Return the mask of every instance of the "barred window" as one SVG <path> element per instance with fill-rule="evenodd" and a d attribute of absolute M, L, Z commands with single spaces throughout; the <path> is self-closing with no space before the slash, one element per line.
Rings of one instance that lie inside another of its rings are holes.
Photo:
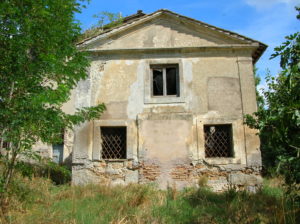
<path fill-rule="evenodd" d="M 205 156 L 208 157 L 231 157 L 233 156 L 232 147 L 232 127 L 233 126 L 225 124 L 227 125 L 205 125 L 204 127 L 205 143 Z"/>
<path fill-rule="evenodd" d="M 102 150 L 102 159 L 126 159 L 126 127 L 101 127 Z"/>

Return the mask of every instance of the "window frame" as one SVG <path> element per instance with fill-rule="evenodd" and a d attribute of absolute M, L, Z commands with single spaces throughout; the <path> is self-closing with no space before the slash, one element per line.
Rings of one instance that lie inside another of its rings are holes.
<path fill-rule="evenodd" d="M 64 160 L 64 143 L 59 143 L 61 144 L 52 144 L 52 160 L 53 162 L 58 164 L 62 164 Z M 55 151 L 59 151 L 60 153 L 59 152 L 58 157 L 56 157 L 56 155 Z"/>
<path fill-rule="evenodd" d="M 137 129 L 136 125 L 135 120 L 94 120 L 93 123 L 93 133 L 92 140 L 93 138 L 90 157 L 92 161 L 119 161 L 138 160 L 137 155 L 137 138 L 136 140 L 137 133 Z M 101 131 L 101 127 L 126 127 L 126 159 L 103 159 L 102 156 L 102 146 Z"/>
<path fill-rule="evenodd" d="M 204 147 L 205 151 L 205 158 L 234 158 L 233 140 L 233 129 L 232 124 L 205 124 L 203 125 L 204 141 L 205 146 L 207 141 L 206 136 L 206 128 L 217 127 L 222 127 L 227 129 L 229 129 L 225 131 L 228 132 L 229 136 L 228 142 L 226 147 L 228 147 L 228 149 L 226 150 L 229 156 L 207 156 L 207 151 L 206 147 Z"/>
<path fill-rule="evenodd" d="M 144 103 L 147 104 L 166 104 L 181 103 L 185 103 L 185 94 L 184 90 L 185 86 L 184 76 L 183 59 L 171 59 L 160 58 L 156 59 L 151 59 L 145 60 L 142 64 L 142 66 L 143 70 L 139 70 L 141 74 L 144 78 Z M 177 68 L 178 76 L 177 74 L 178 79 L 178 83 L 179 87 L 178 88 L 179 96 L 174 95 L 158 96 L 153 96 L 153 82 L 152 77 L 153 75 L 151 67 L 154 66 L 156 67 L 161 66 L 165 66 L 167 65 L 176 65 L 178 69 Z"/>
<path fill-rule="evenodd" d="M 150 79 L 151 87 L 151 97 L 180 97 L 180 88 L 179 69 L 179 65 L 177 64 L 152 64 L 150 65 L 151 75 Z M 163 95 L 154 95 L 153 82 L 153 76 L 154 78 L 153 70 L 156 69 L 162 69 L 163 73 Z M 175 68 L 176 70 L 176 88 L 177 94 L 173 95 L 168 95 L 167 92 L 167 71 L 166 73 L 167 68 Z"/>
<path fill-rule="evenodd" d="M 105 160 L 126 160 L 127 158 L 127 127 L 125 126 L 100 126 L 100 130 L 101 142 L 102 146 L 101 144 L 102 151 L 101 149 L 101 158 Z M 104 154 L 103 139 L 103 133 L 105 129 L 119 129 L 124 129 L 121 132 L 125 131 L 124 138 L 124 149 L 122 150 L 126 151 L 121 153 L 122 155 L 123 153 L 122 158 L 104 158 Z"/>
<path fill-rule="evenodd" d="M 215 115 L 208 117 L 202 115 L 198 115 L 196 119 L 197 127 L 198 152 L 199 159 L 201 159 L 209 164 L 220 165 L 230 165 L 228 164 L 235 165 L 247 165 L 246 144 L 244 133 L 244 128 L 245 128 L 243 120 L 234 118 L 217 116 Z M 211 157 L 209 158 L 205 157 L 205 148 L 204 129 L 204 125 L 218 125 L 218 124 L 222 125 L 223 124 L 232 124 L 232 147 L 233 157 Z"/>

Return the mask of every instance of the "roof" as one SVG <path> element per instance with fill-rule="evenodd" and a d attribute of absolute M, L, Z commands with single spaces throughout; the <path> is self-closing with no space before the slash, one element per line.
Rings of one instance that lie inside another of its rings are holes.
<path fill-rule="evenodd" d="M 87 42 L 92 40 L 109 33 L 115 30 L 127 27 L 135 22 L 140 21 L 163 14 L 167 14 L 171 15 L 187 20 L 191 22 L 205 27 L 212 30 L 222 33 L 231 37 L 245 41 L 250 43 L 254 43 L 258 44 L 258 46 L 252 55 L 253 61 L 253 63 L 256 63 L 266 49 L 267 45 L 261 42 L 242 35 L 231 31 L 214 26 L 195 19 L 178 14 L 169 10 L 163 9 L 161 9 L 149 14 L 144 13 L 140 10 L 138 10 L 136 14 L 131 15 L 124 18 L 122 23 L 119 25 L 96 34 L 89 37 L 77 43 L 78 47 L 79 46 Z"/>

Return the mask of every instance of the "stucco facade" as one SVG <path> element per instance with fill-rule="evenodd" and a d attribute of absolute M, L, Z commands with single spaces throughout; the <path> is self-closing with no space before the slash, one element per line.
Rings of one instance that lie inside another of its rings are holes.
<path fill-rule="evenodd" d="M 74 184 L 97 183 L 105 184 L 154 183 L 161 188 L 172 186 L 178 188 L 197 185 L 199 180 L 204 177 L 208 179 L 208 184 L 214 191 L 222 191 L 231 186 L 252 190 L 261 184 L 260 170 L 261 166 L 261 157 L 259 147 L 259 139 L 255 132 L 243 124 L 243 116 L 255 112 L 257 108 L 253 70 L 253 65 L 267 46 L 259 42 L 225 30 L 164 10 L 160 10 L 151 14 L 141 16 L 118 27 L 82 42 L 77 46 L 82 50 L 90 52 L 91 65 L 89 69 L 89 79 L 80 82 L 75 90 L 67 109 L 93 106 L 103 102 L 107 108 L 104 114 L 98 119 L 85 123 L 74 129 L 74 137 L 70 135 L 69 147 L 72 144 L 72 180 Z M 223 157 L 205 156 L 205 125 L 229 125 L 232 137 L 231 156 Z M 103 144 L 101 127 L 126 127 L 126 158 L 118 159 L 103 159 Z M 178 75 L 177 82 L 177 95 L 154 96 L 152 87 L 153 83 L 152 65 L 176 65 Z"/>

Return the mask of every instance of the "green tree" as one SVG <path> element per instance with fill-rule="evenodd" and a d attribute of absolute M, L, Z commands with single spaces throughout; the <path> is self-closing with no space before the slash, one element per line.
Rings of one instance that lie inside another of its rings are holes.
<path fill-rule="evenodd" d="M 98 21 L 96 26 L 94 26 L 103 30 L 104 29 L 108 29 L 112 27 L 116 26 L 122 23 L 123 19 L 121 13 L 113 13 L 105 11 L 103 12 L 101 12 L 93 16 L 95 19 L 96 17 Z"/>
<path fill-rule="evenodd" d="M 275 48 L 275 52 L 271 58 L 280 57 L 280 63 L 282 70 L 277 77 L 271 77 L 269 74 L 266 79 L 268 87 L 263 93 L 265 101 L 265 107 L 260 107 L 254 117 L 249 115 L 246 117 L 246 121 L 249 126 L 258 129 L 260 134 L 263 159 L 264 165 L 268 167 L 276 167 L 278 172 L 284 175 L 287 183 L 291 186 L 299 186 L 300 180 L 300 32 L 295 33 L 286 37 L 286 41 L 280 46 Z M 296 9 L 300 12 L 299 8 Z"/>
<path fill-rule="evenodd" d="M 264 99 L 259 90 L 258 87 L 261 82 L 261 78 L 260 77 L 257 73 L 257 69 L 258 68 L 254 67 L 254 71 L 253 71 L 255 79 L 256 92 L 257 106 L 258 110 L 260 110 L 264 108 Z"/>
<path fill-rule="evenodd" d="M 78 41 L 84 40 L 84 39 L 92 37 L 98 35 L 104 31 L 105 30 L 110 29 L 119 25 L 123 23 L 123 18 L 121 14 L 122 13 L 113 13 L 105 11 L 94 15 L 92 16 L 97 19 L 97 23 L 90 28 L 84 31 L 79 37 Z"/>
<path fill-rule="evenodd" d="M 90 65 L 85 53 L 78 51 L 75 44 L 80 32 L 79 23 L 74 20 L 74 13 L 80 13 L 83 6 L 83 1 L 71 0 L 1 0 L 0 5 L 0 82 L 0 164 L 1 168 L 0 181 L 0 197 L 1 203 L 7 195 L 12 178 L 20 157 L 35 158 L 32 147 L 37 141 L 48 143 L 60 142 L 60 133 L 63 128 L 70 128 L 83 122 L 100 116 L 105 108 L 103 104 L 88 108 L 79 108 L 73 116 L 63 112 L 61 107 L 69 98 L 70 92 L 79 81 L 87 77 L 86 68 Z"/>

